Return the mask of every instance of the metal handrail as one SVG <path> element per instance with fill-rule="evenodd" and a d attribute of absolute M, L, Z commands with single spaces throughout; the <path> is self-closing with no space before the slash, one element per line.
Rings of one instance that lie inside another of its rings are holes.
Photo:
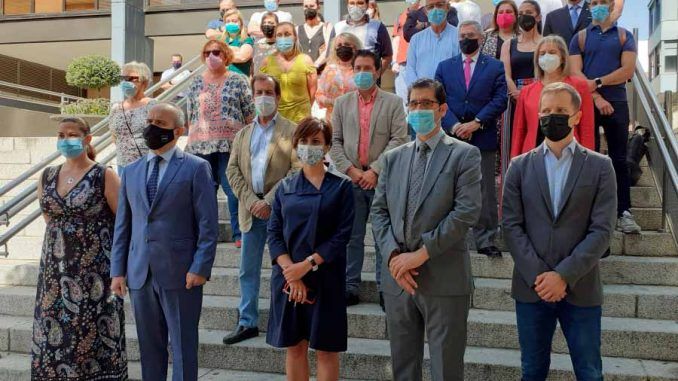
<path fill-rule="evenodd" d="M 37 184 L 33 184 L 25 189 L 18 195 L 13 198 L 0 208 L 0 223 L 4 223 L 9 224 L 9 219 L 17 214 L 34 202 L 37 198 Z M 8 241 L 18 233 L 24 229 L 41 215 L 41 209 L 37 208 L 21 220 L 6 231 L 0 237 L 0 246 L 6 247 Z M 205 68 L 205 65 L 201 65 L 192 72 L 185 80 L 159 95 L 155 100 L 162 101 L 173 99 L 181 92 L 186 90 L 196 76 L 200 75 Z M 60 156 L 58 152 L 51 155 L 27 171 L 23 173 L 16 179 L 4 187 L 0 188 L 0 196 L 10 190 L 36 173 Z M 163 84 L 168 82 L 177 75 L 186 70 L 199 59 L 199 55 L 190 60 L 183 70 L 179 70 L 168 77 L 165 81 L 161 81 L 152 87 L 146 90 L 145 94 L 150 95 Z M 112 132 L 109 130 L 100 137 L 93 145 L 97 149 L 107 148 L 113 141 L 112 136 Z M 109 125 L 109 118 L 107 117 L 92 128 L 92 133 Z M 100 161 L 100 163 L 107 163 L 115 157 L 117 153 L 113 152 Z M 0 256 L 7 256 L 8 252 L 6 248 L 5 251 L 0 251 Z M 183 99 L 180 103 L 186 102 Z"/>
<path fill-rule="evenodd" d="M 84 98 L 63 93 L 60 93 L 33 87 L 18 84 L 4 81 L 0 81 L 0 86 L 25 91 L 61 98 L 63 104 L 63 99 L 79 100 L 85 99 Z"/>

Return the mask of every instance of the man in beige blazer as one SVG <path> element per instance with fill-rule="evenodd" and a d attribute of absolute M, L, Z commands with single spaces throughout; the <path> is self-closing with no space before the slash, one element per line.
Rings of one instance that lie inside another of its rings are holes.
<path fill-rule="evenodd" d="M 224 344 L 234 344 L 258 335 L 258 300 L 263 252 L 267 237 L 267 224 L 276 190 L 281 180 L 293 171 L 299 168 L 297 158 L 292 146 L 292 138 L 297 125 L 278 114 L 278 107 L 281 93 L 279 84 L 275 78 L 259 73 L 252 79 L 252 88 L 257 117 L 251 124 L 239 131 L 235 137 L 227 170 L 228 180 L 239 202 L 239 224 L 243 234 L 240 271 L 239 277 L 241 293 L 239 309 L 239 322 L 236 330 L 224 338 Z"/>
<path fill-rule="evenodd" d="M 338 171 L 347 174 L 353 181 L 355 212 L 352 236 L 347 249 L 346 291 L 347 305 L 354 305 L 359 303 L 358 295 L 364 256 L 364 239 L 366 232 L 366 224 L 379 174 L 382 167 L 381 159 L 384 152 L 408 142 L 406 117 L 402 101 L 397 95 L 383 91 L 377 87 L 376 81 L 380 72 L 380 61 L 374 53 L 368 50 L 361 50 L 356 53 L 353 65 L 355 75 L 354 80 L 358 90 L 344 95 L 336 100 L 332 117 L 333 137 L 330 155 Z M 376 248 L 376 272 L 378 289 L 380 284 L 381 256 Z M 383 310 L 383 298 L 380 292 L 380 304 Z"/>

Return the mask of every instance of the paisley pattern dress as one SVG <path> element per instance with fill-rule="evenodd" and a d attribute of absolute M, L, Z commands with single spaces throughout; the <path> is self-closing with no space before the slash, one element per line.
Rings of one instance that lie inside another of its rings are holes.
<path fill-rule="evenodd" d="M 127 358 L 125 346 L 123 301 L 110 293 L 110 256 L 115 218 L 106 201 L 104 194 L 104 177 L 106 168 L 96 163 L 65 197 L 57 194 L 56 183 L 61 166 L 48 168 L 43 174 L 43 193 L 40 200 L 41 210 L 49 217 L 44 238 L 34 316 L 32 348 L 32 380 L 49 381 L 63 380 L 78 381 L 127 380 Z"/>

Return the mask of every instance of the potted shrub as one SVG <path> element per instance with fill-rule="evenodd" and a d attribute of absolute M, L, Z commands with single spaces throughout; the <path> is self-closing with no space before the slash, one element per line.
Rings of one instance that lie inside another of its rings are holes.
<path fill-rule="evenodd" d="M 68 66 L 66 73 L 66 80 L 69 85 L 87 90 L 90 94 L 94 90 L 98 93 L 103 89 L 115 86 L 120 83 L 120 66 L 114 61 L 107 57 L 99 55 L 88 55 L 74 59 Z M 92 125 L 109 114 L 110 107 L 110 103 L 109 99 L 99 97 L 97 98 L 89 98 L 61 105 L 61 117 L 68 115 L 75 115 L 86 118 Z"/>

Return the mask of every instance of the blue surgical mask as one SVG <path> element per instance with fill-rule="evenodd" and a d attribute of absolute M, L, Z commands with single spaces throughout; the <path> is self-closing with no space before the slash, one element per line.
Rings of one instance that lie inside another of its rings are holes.
<path fill-rule="evenodd" d="M 435 25 L 439 25 L 446 21 L 447 11 L 441 9 L 435 8 L 428 12 L 428 19 L 431 24 Z"/>
<path fill-rule="evenodd" d="M 372 72 L 356 72 L 354 75 L 354 82 L 357 88 L 361 90 L 365 90 L 369 89 L 373 86 L 375 81 L 374 76 Z"/>
<path fill-rule="evenodd" d="M 120 84 L 120 88 L 122 91 L 124 98 L 128 98 L 132 97 L 136 94 L 137 88 L 136 90 L 136 86 L 133 82 L 127 81 L 122 81 Z"/>
<path fill-rule="evenodd" d="M 499 3 L 499 2 L 503 0 L 493 0 L 493 5 L 496 7 Z"/>
<path fill-rule="evenodd" d="M 57 149 L 64 157 L 69 159 L 77 157 L 84 151 L 84 147 L 83 143 L 82 138 L 67 138 L 65 139 L 58 139 L 57 144 Z"/>
<path fill-rule="evenodd" d="M 241 30 L 240 26 L 236 23 L 227 23 L 225 26 L 227 33 L 232 34 L 238 34 L 240 31 Z"/>
<path fill-rule="evenodd" d="M 406 4 L 411 5 L 417 4 L 416 3 L 420 0 L 405 0 Z"/>
<path fill-rule="evenodd" d="M 294 46 L 294 39 L 291 37 L 279 37 L 277 38 L 276 39 L 276 46 L 277 50 L 283 53 L 289 52 Z"/>
<path fill-rule="evenodd" d="M 435 118 L 435 114 L 433 110 L 413 110 L 408 113 L 407 118 L 407 122 L 418 135 L 426 135 L 433 131 L 436 126 Z"/>
<path fill-rule="evenodd" d="M 590 11 L 591 13 L 592 20 L 596 21 L 597 22 L 602 22 L 608 18 L 610 14 L 609 5 L 603 4 L 591 7 Z"/>
<path fill-rule="evenodd" d="M 278 5 L 276 0 L 265 0 L 264 3 L 265 9 L 270 12 L 274 12 L 278 10 Z"/>

